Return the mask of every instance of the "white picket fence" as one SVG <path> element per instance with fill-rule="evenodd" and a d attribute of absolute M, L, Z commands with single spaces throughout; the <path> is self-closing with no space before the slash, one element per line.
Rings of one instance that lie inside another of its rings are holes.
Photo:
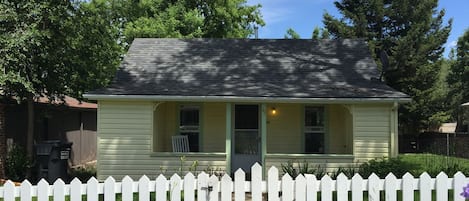
<path fill-rule="evenodd" d="M 132 201 L 138 193 L 138 201 L 149 201 L 151 192 L 155 194 L 156 201 L 181 201 L 181 196 L 186 201 L 229 201 L 233 200 L 240 201 L 250 200 L 255 201 L 267 200 L 272 201 L 314 201 L 318 200 L 325 201 L 332 201 L 334 193 L 337 201 L 348 201 L 351 194 L 351 201 L 363 201 L 364 191 L 367 192 L 368 200 L 379 201 L 379 200 L 394 201 L 398 200 L 398 191 L 402 191 L 402 201 L 414 201 L 414 191 L 419 191 L 420 201 L 428 201 L 432 200 L 447 201 L 450 196 L 455 201 L 463 201 L 464 199 L 460 194 L 465 186 L 469 183 L 469 178 L 459 172 L 451 179 L 444 173 L 440 173 L 435 179 L 424 173 L 418 179 L 407 173 L 402 179 L 397 179 L 393 174 L 389 174 L 384 180 L 373 174 L 368 179 L 364 179 L 359 175 L 354 175 L 350 181 L 344 174 L 339 175 L 335 181 L 326 175 L 319 180 L 313 175 L 299 176 L 293 179 L 286 173 L 279 181 L 279 170 L 275 167 L 271 167 L 268 172 L 266 181 L 262 180 L 262 167 L 256 163 L 251 170 L 252 176 L 250 181 L 245 181 L 245 174 L 241 169 L 234 173 L 234 182 L 230 176 L 226 175 L 220 178 L 214 175 L 210 176 L 204 173 L 197 174 L 197 178 L 191 173 L 186 174 L 183 179 L 175 173 L 169 180 L 162 175 L 158 176 L 153 182 L 146 176 L 142 176 L 137 182 L 126 176 L 121 182 L 117 182 L 111 177 L 107 178 L 103 183 L 99 183 L 94 177 L 85 184 L 81 183 L 78 179 L 74 179 L 70 184 L 66 184 L 60 179 L 50 185 L 43 179 L 35 186 L 26 180 L 19 186 L 15 186 L 13 182 L 9 181 L 0 189 L 0 199 L 7 201 L 14 201 L 19 196 L 21 201 L 32 201 L 32 197 L 37 197 L 37 201 L 48 201 L 51 195 L 54 201 L 65 201 L 68 195 L 70 201 L 81 201 L 84 194 L 87 201 L 99 201 L 99 195 L 104 195 L 104 201 L 116 201 L 116 194 L 120 194 L 122 201 Z M 436 197 L 432 199 L 432 190 Z M 384 199 L 380 197 L 384 191 Z M 450 195 L 448 190 L 453 190 Z M 317 198 L 320 191 L 320 199 Z"/>

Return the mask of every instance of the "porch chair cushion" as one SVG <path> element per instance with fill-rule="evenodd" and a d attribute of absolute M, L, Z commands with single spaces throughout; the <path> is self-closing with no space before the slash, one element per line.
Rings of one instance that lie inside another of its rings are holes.
<path fill-rule="evenodd" d="M 189 152 L 189 143 L 188 136 L 186 135 L 175 135 L 177 136 L 172 136 L 172 146 L 173 152 Z"/>

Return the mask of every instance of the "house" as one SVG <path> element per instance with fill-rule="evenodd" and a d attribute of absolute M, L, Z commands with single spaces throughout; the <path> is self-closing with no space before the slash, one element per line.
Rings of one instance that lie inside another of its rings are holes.
<path fill-rule="evenodd" d="M 34 142 L 37 143 L 48 140 L 58 140 L 72 143 L 71 156 L 70 161 L 71 165 L 78 165 L 96 160 L 96 133 L 97 127 L 96 122 L 97 104 L 80 101 L 74 98 L 66 96 L 63 101 L 51 101 L 44 97 L 36 99 L 34 105 L 35 122 L 34 127 Z M 5 131 L 8 150 L 15 144 L 19 145 L 25 149 L 26 143 L 27 127 L 28 123 L 27 118 L 28 113 L 26 103 L 18 104 L 15 100 L 4 101 L 5 109 Z"/>
<path fill-rule="evenodd" d="M 251 164 L 258 162 L 265 167 L 278 166 L 290 160 L 311 162 L 329 168 L 364 162 L 370 159 L 397 156 L 397 104 L 411 100 L 408 96 L 389 87 L 379 80 L 380 74 L 364 40 L 336 40 L 204 39 L 160 39 L 140 38 L 133 41 L 114 80 L 108 87 L 87 93 L 84 97 L 98 101 L 98 154 L 97 173 L 100 180 L 112 175 L 119 180 L 126 174 L 136 178 L 144 174 L 153 176 L 162 172 L 173 173 L 184 164 L 190 166 L 190 161 L 197 161 L 199 170 L 209 167 L 232 172 L 241 167 L 249 173 Z M 182 153 L 172 151 L 172 138 L 176 135 L 188 135 L 190 152 Z"/>

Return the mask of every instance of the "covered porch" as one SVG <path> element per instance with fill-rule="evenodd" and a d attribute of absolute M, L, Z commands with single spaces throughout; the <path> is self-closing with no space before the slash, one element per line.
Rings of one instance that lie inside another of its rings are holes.
<path fill-rule="evenodd" d="M 151 156 L 154 160 L 160 161 L 161 169 L 165 169 L 168 173 L 181 168 L 182 163 L 186 170 L 197 161 L 197 170 L 211 170 L 232 172 L 239 168 L 249 173 L 251 165 L 257 162 L 264 167 L 275 166 L 279 167 L 289 161 L 302 162 L 307 162 L 320 165 L 328 169 L 348 166 L 364 159 L 377 157 L 388 156 L 390 152 L 390 126 L 391 120 L 389 104 L 382 104 L 371 107 L 363 105 L 358 107 L 354 104 L 336 103 L 259 103 L 249 102 L 241 103 L 219 102 L 158 102 L 154 104 L 153 119 L 152 151 Z M 371 112 L 371 118 L 375 120 L 375 125 L 369 124 L 375 129 L 365 132 L 362 139 L 359 133 L 363 130 L 370 130 L 366 127 L 357 127 L 356 120 L 367 120 L 356 115 L 362 111 Z M 178 152 L 172 148 L 172 136 L 187 135 L 189 140 L 189 152 Z M 382 111 L 387 111 L 383 119 Z M 386 127 L 379 127 L 384 123 Z"/>

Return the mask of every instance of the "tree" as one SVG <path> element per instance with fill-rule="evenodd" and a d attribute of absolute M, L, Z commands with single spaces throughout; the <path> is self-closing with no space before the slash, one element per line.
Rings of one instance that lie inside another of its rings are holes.
<path fill-rule="evenodd" d="M 330 34 L 328 30 L 324 28 L 319 28 L 317 25 L 313 30 L 312 34 L 312 38 L 313 40 L 324 39 L 328 39 L 330 38 Z"/>
<path fill-rule="evenodd" d="M 106 12 L 113 16 L 113 23 L 122 30 L 122 40 L 129 44 L 137 37 L 161 37 L 184 38 L 245 38 L 254 33 L 254 26 L 259 25 L 263 26 L 265 22 L 261 19 L 260 10 L 260 5 L 250 6 L 246 5 L 246 0 L 214 0 L 210 1 L 194 0 L 172 0 L 168 1 L 152 0 L 141 1 L 135 0 L 94 0 L 89 3 L 92 6 L 101 4 L 110 5 L 106 8 Z"/>
<path fill-rule="evenodd" d="M 451 103 L 453 110 L 453 116 L 457 118 L 460 105 L 464 103 L 469 102 L 469 28 L 457 41 L 456 53 L 454 62 L 451 64 L 451 68 L 450 73 L 448 77 L 448 83 L 450 87 L 450 93 L 449 97 L 452 97 Z M 465 119 L 469 119 L 468 115 Z"/>
<path fill-rule="evenodd" d="M 105 14 L 101 13 L 85 4 L 74 4 L 70 1 L 46 0 L 9 0 L 0 2 L 0 47 L 0 67 L 2 71 L 0 75 L 0 80 L 2 95 L 15 98 L 20 102 L 26 101 L 28 108 L 28 129 L 26 143 L 27 152 L 30 157 L 33 153 L 34 129 L 34 99 L 46 95 L 50 100 L 61 99 L 65 95 L 80 97 L 83 92 L 93 88 L 102 86 L 109 82 L 119 63 L 122 48 L 116 43 L 118 30 L 110 26 Z"/>
<path fill-rule="evenodd" d="M 363 38 L 367 40 L 372 54 L 382 71 L 386 82 L 390 86 L 411 96 L 412 102 L 401 107 L 400 124 L 407 132 L 415 132 L 429 127 L 433 115 L 441 115 L 438 102 L 439 98 L 435 99 L 428 97 L 434 97 L 433 90 L 434 84 L 439 76 L 439 66 L 438 62 L 444 50 L 443 45 L 446 41 L 451 28 L 452 20 L 443 26 L 444 10 L 437 10 L 438 0 L 413 1 L 407 0 L 343 0 L 334 4 L 343 16 L 339 20 L 325 12 L 323 19 L 324 24 L 334 38 Z M 380 58 L 388 56 L 386 64 L 382 66 Z"/>
<path fill-rule="evenodd" d="M 284 39 L 300 39 L 300 35 L 295 31 L 291 28 L 289 28 L 286 32 L 285 36 L 284 34 Z"/>

